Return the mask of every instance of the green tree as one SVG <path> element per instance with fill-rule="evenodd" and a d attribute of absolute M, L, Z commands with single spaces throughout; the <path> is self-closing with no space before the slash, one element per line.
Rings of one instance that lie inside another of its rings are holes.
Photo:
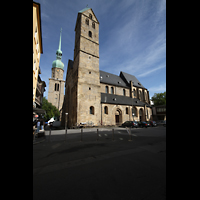
<path fill-rule="evenodd" d="M 154 94 L 151 100 L 154 102 L 154 106 L 162 105 L 166 105 L 166 92 L 162 93 L 154 93 Z"/>
<path fill-rule="evenodd" d="M 44 115 L 45 122 L 47 120 L 48 120 L 53 117 L 59 117 L 60 115 L 60 113 L 58 109 L 53 105 L 51 104 L 53 103 L 49 103 L 47 99 L 45 98 L 47 97 L 43 97 L 43 100 L 42 109 L 46 111 L 46 115 Z"/>

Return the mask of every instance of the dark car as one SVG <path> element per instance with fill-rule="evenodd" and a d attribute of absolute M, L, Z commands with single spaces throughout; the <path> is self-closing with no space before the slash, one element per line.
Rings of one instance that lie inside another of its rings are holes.
<path fill-rule="evenodd" d="M 151 125 L 149 121 L 146 121 L 147 125 L 147 127 L 150 127 Z"/>
<path fill-rule="evenodd" d="M 140 121 L 142 122 L 138 122 L 139 127 L 143 128 L 143 127 L 147 128 L 148 126 L 146 122 L 144 121 Z"/>
<path fill-rule="evenodd" d="M 156 121 L 150 121 L 150 125 L 153 127 L 157 126 L 157 125 Z"/>
<path fill-rule="evenodd" d="M 125 127 L 133 127 L 137 128 L 138 127 L 138 123 L 135 121 L 127 121 L 123 123 L 122 126 Z"/>

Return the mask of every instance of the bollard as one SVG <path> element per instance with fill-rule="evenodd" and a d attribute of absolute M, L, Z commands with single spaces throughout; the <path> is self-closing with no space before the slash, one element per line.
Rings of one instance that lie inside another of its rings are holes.
<path fill-rule="evenodd" d="M 49 134 L 49 143 L 50 141 L 51 133 L 51 129 L 50 127 Z"/>
<path fill-rule="evenodd" d="M 112 129 L 112 139 L 114 142 L 114 129 Z"/>
<path fill-rule="evenodd" d="M 98 133 L 99 130 L 97 128 L 97 142 L 98 140 L 98 136 L 99 138 Z"/>
<path fill-rule="evenodd" d="M 65 140 L 66 142 L 67 134 L 67 128 L 65 131 Z"/>
<path fill-rule="evenodd" d="M 81 128 L 81 129 L 81 141 L 84 141 L 82 140 L 83 128 Z"/>

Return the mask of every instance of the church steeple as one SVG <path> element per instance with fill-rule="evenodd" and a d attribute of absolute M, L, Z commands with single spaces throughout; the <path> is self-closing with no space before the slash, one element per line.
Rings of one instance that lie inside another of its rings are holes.
<path fill-rule="evenodd" d="M 61 37 L 62 29 L 61 27 L 60 35 L 59 46 L 57 51 L 56 52 L 57 57 L 55 58 L 60 59 L 62 58 L 61 44 Z"/>
<path fill-rule="evenodd" d="M 54 60 L 52 64 L 52 68 L 59 68 L 63 69 L 64 67 L 64 65 L 61 61 L 62 56 L 61 45 L 61 39 L 62 27 L 60 33 L 59 45 L 58 50 L 56 52 L 56 60 Z"/>

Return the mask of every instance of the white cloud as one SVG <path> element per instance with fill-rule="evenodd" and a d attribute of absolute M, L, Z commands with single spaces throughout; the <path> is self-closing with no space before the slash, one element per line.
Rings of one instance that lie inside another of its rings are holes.
<path fill-rule="evenodd" d="M 158 67 L 150 70 L 138 75 L 138 77 L 144 77 L 148 75 L 153 72 L 157 71 L 157 70 L 167 67 L 164 65 L 165 66 L 162 65 Z"/>
<path fill-rule="evenodd" d="M 123 69 L 124 71 L 131 72 L 131 74 L 138 75 L 142 77 L 150 74 L 150 73 L 165 67 L 166 43 L 165 23 L 163 23 L 163 18 L 165 18 L 165 14 L 163 12 L 165 8 L 165 1 L 155 4 L 151 2 L 143 1 L 134 1 L 133 5 L 129 2 L 126 4 L 131 6 L 130 10 L 126 5 L 120 4 L 120 13 L 121 15 L 117 17 L 113 27 L 111 28 L 105 36 L 102 45 L 100 39 L 100 67 L 104 69 L 106 68 L 116 74 Z M 145 71 L 146 72 L 141 74 L 141 71 Z"/>

